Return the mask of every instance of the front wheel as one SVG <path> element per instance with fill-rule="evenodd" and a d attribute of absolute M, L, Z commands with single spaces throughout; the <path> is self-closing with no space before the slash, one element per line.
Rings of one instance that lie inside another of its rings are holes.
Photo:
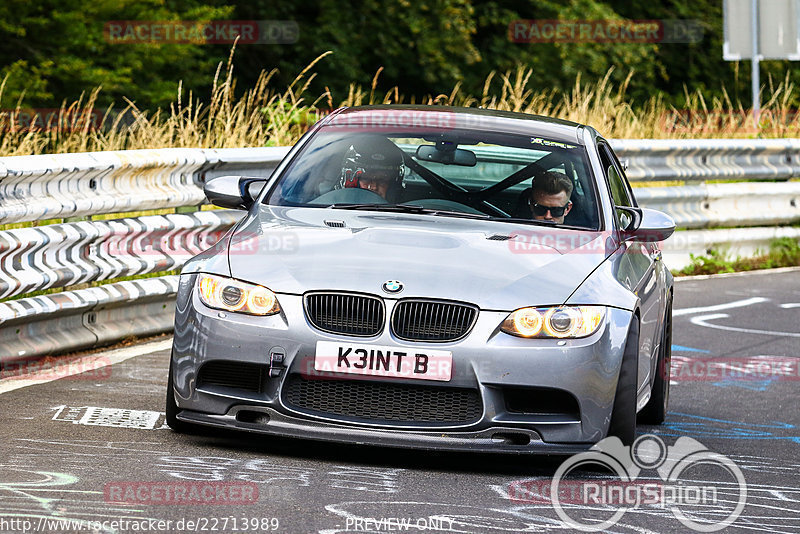
<path fill-rule="evenodd" d="M 631 445 L 635 439 L 636 429 L 636 402 L 639 334 L 639 319 L 635 316 L 630 327 L 620 369 L 608 435 L 618 437 L 624 445 Z"/>
<path fill-rule="evenodd" d="M 177 414 L 180 411 L 175 401 L 174 382 L 172 356 L 170 356 L 170 362 L 168 374 L 168 379 L 165 410 L 166 422 L 168 426 L 178 433 L 186 433 L 191 431 L 192 425 L 184 422 L 177 419 Z"/>
<path fill-rule="evenodd" d="M 671 298 L 668 305 L 661 338 L 661 346 L 659 350 L 656 373 L 651 392 L 651 398 L 641 412 L 638 419 L 643 423 L 657 425 L 664 422 L 668 409 L 670 383 L 671 361 L 672 327 L 672 303 Z"/>

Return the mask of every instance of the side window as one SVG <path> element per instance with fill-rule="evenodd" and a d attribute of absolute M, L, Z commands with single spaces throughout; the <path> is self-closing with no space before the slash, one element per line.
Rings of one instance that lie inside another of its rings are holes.
<path fill-rule="evenodd" d="M 608 146 L 601 142 L 598 145 L 600 159 L 605 172 L 608 185 L 613 201 L 616 206 L 630 207 L 634 206 L 630 192 L 621 173 L 622 172 L 616 159 Z M 621 228 L 625 228 L 630 224 L 631 220 L 630 214 L 622 210 L 616 210 L 617 217 Z"/>

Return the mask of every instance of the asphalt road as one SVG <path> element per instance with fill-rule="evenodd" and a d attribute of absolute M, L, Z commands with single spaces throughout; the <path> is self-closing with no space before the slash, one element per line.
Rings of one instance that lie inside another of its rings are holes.
<path fill-rule="evenodd" d="M 124 361 L 89 372 L 21 388 L 19 379 L 0 380 L 0 454 L 0 532 L 317 532 L 467 532 L 484 533 L 572 531 L 560 518 L 551 502 L 539 498 L 535 488 L 548 486 L 564 457 L 517 457 L 404 451 L 228 434 L 178 435 L 162 425 L 168 354 L 168 341 L 95 355 L 89 361 Z M 798 348 L 800 344 L 800 270 L 677 282 L 675 298 L 673 384 L 668 422 L 659 427 L 639 426 L 639 434 L 657 434 L 675 455 L 688 455 L 675 441 L 698 440 L 696 447 L 729 458 L 743 476 L 747 493 L 740 516 L 725 532 L 799 532 L 800 526 L 800 390 L 798 386 Z M 708 525 L 726 519 L 743 495 L 734 470 L 723 470 L 721 461 L 692 464 L 671 487 L 703 487 L 714 500 L 683 499 L 679 507 L 690 519 Z M 623 514 L 609 532 L 692 532 L 669 508 L 643 503 Z M 600 504 L 564 504 L 567 516 L 587 521 L 607 519 L 620 507 Z M 647 466 L 654 456 L 642 455 L 638 461 L 647 463 L 631 484 L 659 483 L 662 475 Z M 618 480 L 597 469 L 579 472 L 578 478 L 602 485 Z M 185 504 L 192 495 L 204 504 Z M 182 496 L 171 503 L 168 490 Z"/>

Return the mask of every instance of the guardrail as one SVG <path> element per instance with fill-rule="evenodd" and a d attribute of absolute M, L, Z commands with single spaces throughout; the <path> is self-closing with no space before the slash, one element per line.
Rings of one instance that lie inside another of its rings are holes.
<path fill-rule="evenodd" d="M 629 164 L 626 173 L 630 181 L 669 181 L 673 180 L 696 181 L 715 179 L 757 180 L 762 179 L 786 180 L 800 175 L 800 139 L 742 140 L 615 140 L 610 142 L 620 159 L 627 159 Z"/>
<path fill-rule="evenodd" d="M 140 150 L 10 157 L 0 158 L 0 224 L 36 221 L 47 219 L 78 217 L 199 205 L 206 202 L 201 188 L 205 179 L 225 174 L 235 174 L 245 171 L 252 176 L 269 176 L 289 149 L 285 147 L 239 149 L 174 149 Z"/>
<path fill-rule="evenodd" d="M 772 224 L 785 224 L 800 220 L 800 182 L 758 182 L 740 183 L 702 184 L 687 186 L 635 188 L 634 193 L 640 205 L 663 211 L 670 214 L 680 228 L 702 228 L 714 226 L 760 226 Z"/>
<path fill-rule="evenodd" d="M 0 158 L 0 225 L 57 219 L 56 224 L 0 231 L 0 299 L 25 297 L 0 303 L 0 362 L 98 346 L 132 335 L 142 336 L 171 330 L 177 276 L 165 276 L 80 289 L 80 285 L 135 275 L 178 270 L 188 258 L 210 245 L 237 221 L 241 214 L 221 210 L 199 211 L 204 199 L 201 186 L 208 179 L 228 173 L 268 177 L 287 151 L 287 147 L 235 149 L 170 149 Z M 632 181 L 661 180 L 701 181 L 712 178 L 738 179 L 743 182 L 634 189 L 640 204 L 671 213 L 681 227 L 752 226 L 733 230 L 690 230 L 679 232 L 664 245 L 665 262 L 673 269 L 689 262 L 689 254 L 703 253 L 710 247 L 728 247 L 732 253 L 748 254 L 767 247 L 770 240 L 780 236 L 800 237 L 800 228 L 762 228 L 766 224 L 784 224 L 800 220 L 800 182 L 745 182 L 760 179 L 785 180 L 800 175 L 800 140 L 740 141 L 612 141 L 621 158 L 629 160 L 628 174 Z M 195 212 L 96 221 L 91 218 L 101 215 L 169 208 L 191 209 Z M 58 293 L 24 297 L 30 292 L 66 288 Z"/>

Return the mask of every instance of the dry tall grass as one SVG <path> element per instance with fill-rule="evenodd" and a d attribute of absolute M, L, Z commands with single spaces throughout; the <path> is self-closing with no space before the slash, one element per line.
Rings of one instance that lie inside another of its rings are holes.
<path fill-rule="evenodd" d="M 256 84 L 240 97 L 235 96 L 236 82 L 232 66 L 233 50 L 226 65 L 220 64 L 214 77 L 210 99 L 207 104 L 191 93 L 184 99 L 183 90 L 179 83 L 176 100 L 168 109 L 149 114 L 138 109 L 131 99 L 120 113 L 109 108 L 100 116 L 94 110 L 100 88 L 52 113 L 48 124 L 29 125 L 22 118 L 26 111 L 19 101 L 11 111 L 0 111 L 0 155 L 13 155 L 175 147 L 238 147 L 291 145 L 320 115 L 320 111 L 338 106 L 329 91 L 312 99 L 307 96 L 315 64 L 327 54 L 323 54 L 302 71 L 284 91 L 277 91 L 270 86 L 276 71 L 262 71 Z M 781 137 L 798 135 L 798 116 L 789 105 L 796 87 L 787 78 L 776 86 L 770 81 L 758 124 L 741 104 L 732 102 L 728 94 L 707 103 L 699 92 L 685 94 L 686 107 L 680 110 L 667 106 L 657 95 L 638 108 L 633 108 L 626 94 L 631 74 L 617 87 L 610 80 L 611 70 L 597 83 L 586 83 L 578 76 L 571 91 L 563 92 L 537 87 L 535 71 L 521 65 L 515 71 L 489 74 L 479 97 L 465 94 L 458 84 L 450 92 L 424 98 L 417 103 L 489 108 L 552 116 L 592 125 L 607 136 L 615 138 L 718 138 Z M 347 106 L 381 103 L 415 103 L 415 99 L 406 100 L 399 86 L 377 95 L 378 70 L 368 90 L 353 84 L 346 97 L 337 104 Z M 4 80 L 0 85 L 0 108 L 2 104 Z"/>

